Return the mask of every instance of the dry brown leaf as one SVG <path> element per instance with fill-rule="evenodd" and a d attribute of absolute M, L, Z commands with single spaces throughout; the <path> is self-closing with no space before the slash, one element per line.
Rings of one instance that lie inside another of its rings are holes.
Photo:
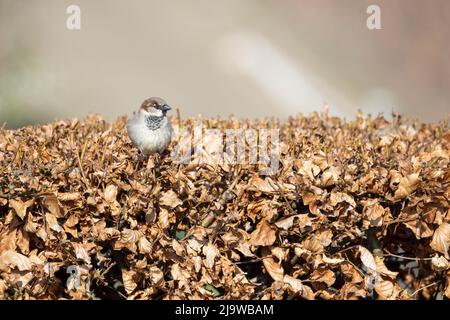
<path fill-rule="evenodd" d="M 31 269 L 32 267 L 32 263 L 29 258 L 21 254 L 11 250 L 3 251 L 0 255 L 0 269 L 1 271 L 10 272 L 10 268 L 12 269 L 16 268 L 20 271 L 27 271 Z"/>
<path fill-rule="evenodd" d="M 313 163 L 312 161 L 308 160 L 302 162 L 298 170 L 299 173 L 306 176 L 311 180 L 314 180 L 315 176 L 317 176 L 320 172 L 320 167 L 314 164 Z"/>
<path fill-rule="evenodd" d="M 169 216 L 169 212 L 166 210 L 162 208 L 161 209 L 158 216 L 158 224 L 160 228 L 165 229 L 169 228 L 170 226 Z"/>
<path fill-rule="evenodd" d="M 310 237 L 302 241 L 301 246 L 303 249 L 308 251 L 314 254 L 322 254 L 324 250 L 323 244 L 316 238 L 314 237 Z"/>
<path fill-rule="evenodd" d="M 160 287 L 164 285 L 164 273 L 158 268 L 159 267 L 153 266 L 149 268 L 149 270 L 150 280 L 153 285 Z"/>
<path fill-rule="evenodd" d="M 416 190 L 420 182 L 419 174 L 418 173 L 414 173 L 400 179 L 398 187 L 394 195 L 394 200 L 399 200 L 404 198 L 408 196 Z"/>
<path fill-rule="evenodd" d="M 395 280 L 398 274 L 398 272 L 395 272 L 388 270 L 384 263 L 384 259 L 381 257 L 375 256 L 376 271 L 383 275 L 384 275 L 394 280 Z"/>
<path fill-rule="evenodd" d="M 145 254 L 150 254 L 152 251 L 152 245 L 147 239 L 145 236 L 141 236 L 138 241 L 138 248 L 140 253 Z"/>
<path fill-rule="evenodd" d="M 237 246 L 236 245 L 236 250 L 237 250 L 243 254 L 244 256 L 248 257 L 252 257 L 256 256 L 251 252 L 251 245 L 247 242 L 239 242 Z"/>
<path fill-rule="evenodd" d="M 58 200 L 63 201 L 75 201 L 81 199 L 81 194 L 78 192 L 68 192 L 66 193 L 58 193 L 57 196 Z"/>
<path fill-rule="evenodd" d="M 283 282 L 288 284 L 293 290 L 294 292 L 298 292 L 302 297 L 308 300 L 313 300 L 314 298 L 314 293 L 311 288 L 303 284 L 299 279 L 292 277 L 288 275 L 284 275 Z"/>
<path fill-rule="evenodd" d="M 178 198 L 177 194 L 172 190 L 168 190 L 167 192 L 162 193 L 159 201 L 160 205 L 168 207 L 173 209 L 174 208 L 178 206 L 182 205 L 182 201 Z"/>
<path fill-rule="evenodd" d="M 10 207 L 14 209 L 17 215 L 22 220 L 23 220 L 26 214 L 28 208 L 33 205 L 35 200 L 33 199 L 26 201 L 25 202 L 19 199 L 10 199 L 9 202 Z"/>
<path fill-rule="evenodd" d="M 445 296 L 449 299 L 450 299 L 450 276 L 447 272 L 447 280 L 446 287 L 444 293 Z"/>
<path fill-rule="evenodd" d="M 255 230 L 251 233 L 249 242 L 251 245 L 258 246 L 269 246 L 273 244 L 275 242 L 276 238 L 276 233 L 275 231 L 266 220 L 263 219 L 257 226 Z"/>
<path fill-rule="evenodd" d="M 316 239 L 321 243 L 323 247 L 326 247 L 331 244 L 333 235 L 332 231 L 330 229 L 322 228 L 316 231 Z"/>
<path fill-rule="evenodd" d="M 50 229 L 59 233 L 64 231 L 63 229 L 58 223 L 56 216 L 48 212 L 46 213 L 45 214 L 45 218 L 48 225 Z"/>
<path fill-rule="evenodd" d="M 339 169 L 337 167 L 333 166 L 330 167 L 324 171 L 321 177 L 322 181 L 322 185 L 325 187 L 328 187 L 333 185 L 337 183 L 341 173 Z"/>
<path fill-rule="evenodd" d="M 127 229 L 123 229 L 125 230 L 122 230 L 119 242 L 122 246 L 118 248 L 125 247 L 128 249 L 132 252 L 137 252 L 137 244 L 142 235 L 139 231 L 135 230 Z"/>
<path fill-rule="evenodd" d="M 263 259 L 263 264 L 266 270 L 272 278 L 273 280 L 278 281 L 283 281 L 284 277 L 284 270 L 281 264 L 277 263 L 271 256 L 268 256 Z"/>
<path fill-rule="evenodd" d="M 280 263 L 283 261 L 287 260 L 287 259 L 289 255 L 289 251 L 287 248 L 275 247 L 270 247 L 270 252 L 273 256 L 277 258 Z"/>
<path fill-rule="evenodd" d="M 383 223 L 383 218 L 385 214 L 386 210 L 379 204 L 379 200 L 377 199 L 369 199 L 371 200 L 363 201 L 362 204 L 364 205 L 363 212 L 364 217 L 365 221 L 364 225 L 366 228 L 369 227 L 381 227 Z"/>
<path fill-rule="evenodd" d="M 17 247 L 17 230 L 13 229 L 14 230 L 3 230 L 0 234 L 0 253 L 4 251 L 9 250 L 15 251 Z"/>
<path fill-rule="evenodd" d="M 122 280 L 124 287 L 124 288 L 127 293 L 127 294 L 131 294 L 137 287 L 137 283 L 139 279 L 139 276 L 137 272 L 133 270 L 130 270 L 122 269 Z"/>
<path fill-rule="evenodd" d="M 183 284 L 187 284 L 189 279 L 190 279 L 191 275 L 187 269 L 181 268 L 179 264 L 173 264 L 171 268 L 171 274 L 174 280 L 179 281 Z"/>
<path fill-rule="evenodd" d="M 418 220 L 409 221 L 404 223 L 415 235 L 417 239 L 426 238 L 431 237 L 433 234 L 433 229 L 431 228 L 431 224 L 421 220 L 417 219 Z"/>
<path fill-rule="evenodd" d="M 379 296 L 378 299 L 387 300 L 395 300 L 397 297 L 400 291 L 398 287 L 392 281 L 384 280 L 380 280 L 375 283 L 375 290 Z"/>
<path fill-rule="evenodd" d="M 79 259 L 83 260 L 85 263 L 90 264 L 91 264 L 91 259 L 88 253 L 84 247 L 83 244 L 79 243 L 72 243 L 72 245 L 73 245 L 76 258 Z"/>
<path fill-rule="evenodd" d="M 448 251 L 449 251 L 450 241 L 450 224 L 448 223 L 442 223 L 435 231 L 431 242 L 430 245 L 432 249 L 441 253 L 444 254 L 444 255 L 446 259 L 450 259 Z"/>
<path fill-rule="evenodd" d="M 279 187 L 275 184 L 271 178 L 267 178 L 263 179 L 258 176 L 259 175 L 255 175 L 249 180 L 248 184 L 250 189 L 264 193 L 271 193 L 275 192 L 279 190 Z"/>
<path fill-rule="evenodd" d="M 220 256 L 220 252 L 213 244 L 209 243 L 207 245 L 203 246 L 202 251 L 206 258 L 205 261 L 205 266 L 210 269 L 212 269 L 214 266 L 214 262 L 216 257 Z"/>
<path fill-rule="evenodd" d="M 345 202 L 349 204 L 353 207 L 357 206 L 356 205 L 356 203 L 353 197 L 345 193 L 341 192 L 334 192 L 334 191 L 330 193 L 330 199 L 329 204 L 333 207 L 340 203 Z"/>
<path fill-rule="evenodd" d="M 25 225 L 24 227 L 25 231 L 29 232 L 30 233 L 36 233 L 37 231 L 38 225 L 33 221 L 33 217 L 30 213 L 28 216 L 27 214 Z"/>
<path fill-rule="evenodd" d="M 8 286 L 6 282 L 2 279 L 0 279 L 0 299 L 4 300 L 5 298 L 5 291 L 7 290 Z"/>
<path fill-rule="evenodd" d="M 307 117 L 295 116 L 286 121 L 206 118 L 172 119 L 174 128 L 182 128 L 191 139 L 198 121 L 206 129 L 216 129 L 221 138 L 227 129 L 279 129 L 280 170 L 271 176 L 260 174 L 265 166 L 225 163 L 201 163 L 191 158 L 187 164 L 175 164 L 172 156 L 151 157 L 147 165 L 137 160 L 138 154 L 126 135 L 127 118 L 123 117 L 109 124 L 98 116 L 12 130 L 0 128 L 0 274 L 0 299 L 91 299 L 98 291 L 117 296 L 121 291 L 130 299 L 214 299 L 213 294 L 204 288 L 206 283 L 215 286 L 223 295 L 220 299 L 248 300 L 257 297 L 264 299 L 304 298 L 309 299 L 361 299 L 377 297 L 381 299 L 431 299 L 450 295 L 449 281 L 435 285 L 440 278 L 450 278 L 448 226 L 449 222 L 450 138 L 447 125 L 405 121 L 401 115 L 395 115 L 391 126 L 378 116 L 376 120 L 359 114 L 354 121 L 344 121 L 325 112 Z M 396 259 L 395 269 L 389 270 L 381 257 L 353 245 L 365 243 L 366 230 L 369 226 L 381 228 L 377 234 L 383 245 L 397 255 L 433 257 L 417 265 L 418 272 L 408 272 L 412 259 Z M 69 281 L 48 281 L 78 262 L 79 282 L 72 276 Z M 126 287 L 115 292 L 108 287 L 122 282 Z M 242 139 L 246 161 L 251 144 Z M 182 141 L 177 138 L 168 148 L 170 153 Z M 269 282 L 258 276 L 262 273 L 271 278 Z M 394 270 L 403 270 L 398 281 Z M 421 294 L 407 295 L 411 288 Z M 202 152 L 218 142 L 205 139 L 211 143 Z M 191 141 L 185 152 L 193 150 Z"/>
<path fill-rule="evenodd" d="M 317 269 L 312 272 L 311 276 L 311 280 L 324 283 L 329 287 L 333 285 L 336 279 L 334 272 L 328 269 L 327 269 L 321 268 L 323 269 Z"/>
<path fill-rule="evenodd" d="M 311 221 L 307 214 L 296 214 L 298 215 L 293 215 L 286 218 L 281 219 L 274 223 L 279 228 L 284 230 L 288 230 L 294 225 L 294 221 L 297 221 L 299 228 L 303 228 L 307 226 L 311 226 Z"/>
<path fill-rule="evenodd" d="M 437 271 L 439 272 L 447 270 L 450 268 L 450 264 L 448 260 L 441 256 L 437 255 L 436 255 L 432 258 L 431 263 L 432 261 L 432 268 Z"/>
<path fill-rule="evenodd" d="M 369 272 L 376 272 L 377 270 L 377 266 L 374 257 L 370 251 L 364 247 L 362 246 L 358 246 L 359 251 L 360 253 L 360 257 L 361 261 L 366 268 L 367 268 Z"/>
<path fill-rule="evenodd" d="M 104 195 L 105 199 L 107 202 L 112 203 L 116 201 L 118 190 L 117 186 L 110 184 L 105 188 Z"/>
<path fill-rule="evenodd" d="M 63 214 L 61 214 L 61 209 L 56 195 L 48 195 L 44 197 L 44 201 L 43 202 L 46 207 L 47 207 L 51 214 L 58 218 L 62 218 L 63 216 Z"/>

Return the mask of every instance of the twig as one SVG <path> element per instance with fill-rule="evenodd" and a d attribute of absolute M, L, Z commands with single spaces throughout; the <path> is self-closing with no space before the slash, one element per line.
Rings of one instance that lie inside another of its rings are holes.
<path fill-rule="evenodd" d="M 342 253 L 351 249 L 353 249 L 359 246 L 360 245 L 353 245 L 355 246 L 351 246 L 336 252 L 331 255 L 333 256 L 337 254 Z"/>
<path fill-rule="evenodd" d="M 384 256 L 391 256 L 399 258 L 406 260 L 410 260 L 417 261 L 421 260 L 423 261 L 428 260 L 432 260 L 432 258 L 427 258 L 411 257 L 407 257 L 399 255 L 394 254 L 390 252 L 387 249 L 383 249 L 388 253 L 387 255 L 385 254 Z"/>
<path fill-rule="evenodd" d="M 269 257 L 261 257 L 263 258 L 258 258 L 251 260 L 246 261 L 242 261 L 234 262 L 234 264 L 238 264 L 253 263 L 261 261 L 267 258 L 271 258 Z"/>
<path fill-rule="evenodd" d="M 239 169 L 240 173 L 236 177 L 229 187 L 223 192 L 219 199 L 219 203 L 221 207 L 225 205 L 226 201 L 226 195 L 230 192 L 232 192 L 232 190 L 236 185 L 238 182 L 242 177 L 244 172 L 240 170 Z M 214 213 L 212 211 L 209 211 L 209 208 L 211 207 L 211 203 L 208 207 L 207 212 L 208 210 L 209 212 L 207 216 L 202 220 L 201 225 L 206 228 L 207 227 L 214 221 L 215 217 Z"/>
<path fill-rule="evenodd" d="M 180 129 L 182 128 L 181 119 L 180 111 L 178 107 L 176 111 L 177 115 L 177 119 L 178 125 Z"/>
<path fill-rule="evenodd" d="M 392 221 L 385 223 L 384 226 L 388 226 L 392 224 L 399 223 L 409 222 L 414 221 L 418 219 L 416 216 L 415 218 L 401 219 L 396 219 Z"/>
<path fill-rule="evenodd" d="M 292 215 L 295 215 L 296 213 L 294 209 L 292 208 L 291 204 L 286 197 L 284 193 L 284 192 L 281 191 L 281 188 L 278 182 L 279 181 L 275 181 L 275 184 L 278 188 L 278 193 L 283 199 Z"/>
<path fill-rule="evenodd" d="M 84 152 L 87 144 L 87 140 L 84 145 L 83 149 L 81 153 L 81 158 L 80 155 L 77 150 L 76 153 L 76 155 L 79 168 L 80 168 L 81 174 L 83 178 L 84 179 L 82 179 L 87 188 L 89 188 L 89 184 L 84 172 L 84 170 L 82 164 L 82 157 L 84 157 Z"/>
<path fill-rule="evenodd" d="M 437 282 L 434 282 L 430 284 L 420 288 L 413 292 L 412 295 L 413 296 L 415 295 L 422 290 L 435 285 L 440 283 L 440 281 L 435 281 Z"/>
<path fill-rule="evenodd" d="M 346 255 L 345 254 L 346 259 L 345 261 L 350 263 L 364 278 L 364 274 L 365 275 L 363 271 L 352 262 L 350 261 Z"/>

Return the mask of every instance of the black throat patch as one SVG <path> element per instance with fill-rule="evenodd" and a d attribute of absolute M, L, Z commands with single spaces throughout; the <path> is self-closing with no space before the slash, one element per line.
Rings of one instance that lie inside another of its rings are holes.
<path fill-rule="evenodd" d="M 163 119 L 164 121 L 164 116 L 155 116 L 149 115 L 151 116 L 147 116 L 145 120 L 146 124 L 147 127 L 151 130 L 155 130 L 159 129 L 162 125 Z"/>

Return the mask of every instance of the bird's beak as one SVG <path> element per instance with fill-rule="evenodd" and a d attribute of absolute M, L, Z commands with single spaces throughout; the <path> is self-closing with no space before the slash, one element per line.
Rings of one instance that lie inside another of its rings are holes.
<path fill-rule="evenodd" d="M 165 104 L 160 108 L 164 111 L 168 111 L 172 109 L 171 108 L 169 105 Z"/>

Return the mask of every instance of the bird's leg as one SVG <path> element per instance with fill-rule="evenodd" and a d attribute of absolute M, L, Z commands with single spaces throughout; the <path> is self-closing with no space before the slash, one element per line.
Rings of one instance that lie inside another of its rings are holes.
<path fill-rule="evenodd" d="M 158 153 L 157 152 L 154 156 L 154 161 L 153 174 L 155 182 L 156 182 L 156 178 L 157 170 L 159 175 L 160 169 L 161 161 L 160 154 Z"/>
<path fill-rule="evenodd" d="M 155 166 L 158 167 L 161 165 L 161 157 L 159 153 L 156 153 L 155 156 Z"/>
<path fill-rule="evenodd" d="M 138 153 L 138 154 L 135 165 L 135 171 L 137 171 L 141 163 L 143 163 L 147 158 L 148 157 L 139 150 Z"/>
<path fill-rule="evenodd" d="M 144 154 L 140 152 L 139 152 L 138 156 L 138 160 L 139 162 L 143 162 L 148 159 L 148 158 L 149 157 Z"/>

